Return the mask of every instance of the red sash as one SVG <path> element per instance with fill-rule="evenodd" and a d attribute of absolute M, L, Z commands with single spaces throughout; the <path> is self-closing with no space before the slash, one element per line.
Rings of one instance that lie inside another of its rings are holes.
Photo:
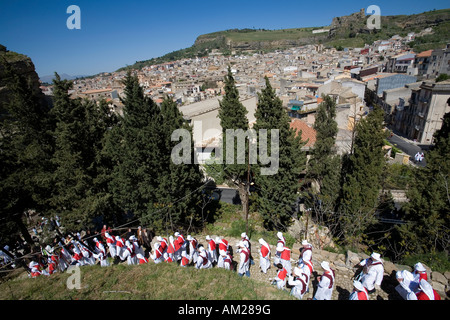
<path fill-rule="evenodd" d="M 284 267 L 281 271 L 279 271 L 278 275 L 277 275 L 279 279 L 284 280 L 285 280 L 285 279 L 287 275 L 287 271 Z"/>
<path fill-rule="evenodd" d="M 160 244 L 161 251 L 164 252 L 164 251 L 167 247 L 167 239 L 165 238 L 163 238 Z"/>
<path fill-rule="evenodd" d="M 186 266 L 189 262 L 189 260 L 185 257 L 183 256 L 181 260 L 181 264 L 182 266 Z"/>
<path fill-rule="evenodd" d="M 143 259 L 139 259 L 139 264 L 144 264 L 148 262 L 148 259 L 144 258 Z"/>
<path fill-rule="evenodd" d="M 314 273 L 313 272 L 313 266 L 311 261 L 304 261 L 305 263 L 308 267 L 310 271 L 310 274 Z"/>
<path fill-rule="evenodd" d="M 208 262 L 208 261 L 207 257 L 205 257 L 201 255 L 201 256 L 203 260 L 203 261 L 202 265 L 206 265 Z"/>
<path fill-rule="evenodd" d="M 226 244 L 222 243 L 225 242 L 225 240 L 222 240 L 223 242 L 219 243 L 219 250 L 227 251 L 227 247 L 228 243 Z"/>
<path fill-rule="evenodd" d="M 243 250 L 240 252 L 243 252 L 245 256 L 244 264 L 245 263 L 248 261 L 249 257 L 249 252 L 247 250 Z"/>
<path fill-rule="evenodd" d="M 334 271 L 333 269 L 331 272 L 333 274 L 331 274 L 327 271 L 322 275 L 330 279 L 330 284 L 328 288 L 331 289 L 333 287 L 335 274 Z"/>
<path fill-rule="evenodd" d="M 264 244 L 261 248 L 261 253 L 263 257 L 267 257 L 269 253 L 269 250 Z"/>
<path fill-rule="evenodd" d="M 134 251 L 134 250 L 129 247 L 127 247 L 127 249 L 130 253 L 130 256 L 133 257 L 136 255 Z"/>
<path fill-rule="evenodd" d="M 307 286 L 304 280 L 300 277 L 295 277 L 294 281 L 295 280 L 299 280 L 302 284 L 302 288 L 301 293 L 303 295 L 305 293 Z"/>
<path fill-rule="evenodd" d="M 284 247 L 284 249 L 281 253 L 280 258 L 284 260 L 290 261 L 290 249 L 286 247 Z"/>
<path fill-rule="evenodd" d="M 178 251 L 180 248 L 181 247 L 180 238 L 178 238 L 173 242 L 174 246 L 174 251 Z"/>
<path fill-rule="evenodd" d="M 209 243 L 209 249 L 212 251 L 216 249 L 216 245 L 215 241 L 211 239 Z"/>
<path fill-rule="evenodd" d="M 157 259 L 161 257 L 162 255 L 161 251 L 159 249 L 159 248 L 155 250 L 156 258 L 154 259 Z"/>
<path fill-rule="evenodd" d="M 358 294 L 358 300 L 368 300 L 368 294 L 366 290 L 362 291 L 358 291 L 357 296 Z"/>

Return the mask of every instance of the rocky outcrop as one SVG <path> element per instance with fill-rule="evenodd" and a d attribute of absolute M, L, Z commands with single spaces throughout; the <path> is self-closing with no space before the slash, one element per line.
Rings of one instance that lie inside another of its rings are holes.
<path fill-rule="evenodd" d="M 9 51 L 4 46 L 0 45 L 0 110 L 4 110 L 4 106 L 8 103 L 10 94 L 9 90 L 7 86 L 8 82 L 11 81 L 11 77 L 9 76 L 8 69 L 14 74 L 25 77 L 30 83 L 33 93 L 41 99 L 46 99 L 40 88 L 40 84 L 38 75 L 35 70 L 35 66 L 29 57 L 15 52 Z"/>

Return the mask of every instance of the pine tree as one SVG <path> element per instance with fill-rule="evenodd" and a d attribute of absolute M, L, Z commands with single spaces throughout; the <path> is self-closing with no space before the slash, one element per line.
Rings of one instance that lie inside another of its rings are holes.
<path fill-rule="evenodd" d="M 261 137 L 262 129 L 267 130 L 267 151 L 270 152 L 273 150 L 271 135 L 273 129 L 278 130 L 279 137 L 278 142 L 279 147 L 278 154 L 271 154 L 273 161 L 278 161 L 278 170 L 273 174 L 265 174 L 260 170 L 266 166 L 260 157 L 259 166 L 254 166 L 255 176 L 255 180 L 258 196 L 258 210 L 264 220 L 265 227 L 269 229 L 284 230 L 290 225 L 295 206 L 295 203 L 299 195 L 300 180 L 300 176 L 305 168 L 306 160 L 306 155 L 301 149 L 305 143 L 301 142 L 301 132 L 296 136 L 294 129 L 290 128 L 290 120 L 287 114 L 283 109 L 282 102 L 276 95 L 267 77 L 265 77 L 266 86 L 258 95 L 258 102 L 255 115 L 256 121 L 254 128 L 258 136 L 259 149 L 265 146 L 260 143 L 264 143 Z"/>
<path fill-rule="evenodd" d="M 449 238 L 448 227 L 450 224 L 450 216 L 449 214 L 450 202 L 450 113 L 445 113 L 441 129 L 434 134 L 434 145 L 426 154 L 427 163 L 426 167 L 415 169 L 413 180 L 407 192 L 407 196 L 410 201 L 406 203 L 403 207 L 406 213 L 405 218 L 409 223 L 399 226 L 399 233 L 402 238 L 402 243 L 407 249 L 407 253 L 419 253 L 434 252 L 442 250 L 447 250 L 449 246 Z"/>
<path fill-rule="evenodd" d="M 218 115 L 222 129 L 222 160 L 223 158 L 222 168 L 224 175 L 226 181 L 233 184 L 238 187 L 240 197 L 243 208 L 247 208 L 248 198 L 247 188 L 248 172 L 248 159 L 246 156 L 249 145 L 247 138 L 245 141 L 245 147 L 238 148 L 237 138 L 234 138 L 232 147 L 227 145 L 227 130 L 233 130 L 239 132 L 235 130 L 242 130 L 245 134 L 249 128 L 248 120 L 246 116 L 248 112 L 239 99 L 239 94 L 230 68 L 229 66 L 227 75 L 225 78 L 225 94 L 220 102 L 220 107 Z M 234 152 L 234 157 L 227 160 L 227 153 Z M 246 161 L 243 163 L 238 163 L 239 158 Z"/>
<path fill-rule="evenodd" d="M 354 145 L 354 152 L 349 157 L 345 169 L 344 181 L 340 198 L 339 213 L 341 221 L 341 231 L 344 235 L 344 242 L 348 244 L 356 245 L 361 243 L 364 237 L 364 232 L 368 227 L 376 222 L 375 214 L 378 204 L 379 196 L 381 188 L 381 175 L 385 162 L 384 153 L 382 148 L 384 144 L 383 117 L 383 111 L 376 106 L 373 111 L 365 118 L 361 119 L 356 126 L 356 133 Z"/>
<path fill-rule="evenodd" d="M 335 144 L 338 131 L 337 121 L 335 121 L 336 113 L 336 103 L 334 99 L 328 95 L 323 97 L 324 101 L 319 106 L 316 116 L 314 127 L 316 134 L 316 141 L 310 153 L 310 158 L 308 162 L 307 169 L 306 180 L 310 186 L 308 189 L 307 203 L 307 207 L 313 209 L 316 215 L 322 223 L 331 223 L 334 218 L 330 213 L 335 211 L 336 203 L 340 190 L 340 157 L 336 152 Z"/>

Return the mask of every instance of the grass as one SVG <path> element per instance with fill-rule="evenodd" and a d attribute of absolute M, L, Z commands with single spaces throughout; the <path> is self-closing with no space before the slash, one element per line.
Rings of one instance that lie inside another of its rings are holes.
<path fill-rule="evenodd" d="M 433 271 L 437 271 L 443 273 L 450 270 L 450 262 L 448 258 L 448 254 L 444 252 L 428 252 L 430 253 L 418 254 L 412 254 L 404 258 L 400 263 L 404 265 L 408 265 L 413 266 L 419 261 L 430 267 Z"/>
<path fill-rule="evenodd" d="M 192 267 L 183 268 L 174 263 L 169 264 L 165 263 L 158 264 L 151 263 L 143 265 L 136 265 L 130 266 L 121 264 L 103 268 L 99 266 L 81 266 L 80 289 L 68 289 L 67 282 L 71 274 L 67 273 L 56 273 L 48 277 L 42 276 L 34 279 L 30 278 L 17 278 L 0 284 L 0 300 L 247 300 L 288 300 L 292 299 L 287 291 L 281 291 L 272 286 L 251 279 L 239 277 L 235 272 L 218 268 L 198 270 Z"/>

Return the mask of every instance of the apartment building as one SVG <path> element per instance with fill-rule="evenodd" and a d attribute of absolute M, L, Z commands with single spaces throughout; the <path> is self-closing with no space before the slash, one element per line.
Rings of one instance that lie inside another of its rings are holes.
<path fill-rule="evenodd" d="M 395 125 L 401 133 L 405 134 L 407 138 L 416 141 L 420 144 L 428 145 L 433 144 L 433 134 L 442 127 L 442 119 L 445 113 L 450 112 L 450 80 L 440 82 L 430 81 L 425 81 L 417 88 L 413 88 L 411 92 L 411 96 L 409 100 L 409 106 L 403 106 L 397 113 L 402 112 L 402 115 L 395 115 L 398 121 Z"/>

